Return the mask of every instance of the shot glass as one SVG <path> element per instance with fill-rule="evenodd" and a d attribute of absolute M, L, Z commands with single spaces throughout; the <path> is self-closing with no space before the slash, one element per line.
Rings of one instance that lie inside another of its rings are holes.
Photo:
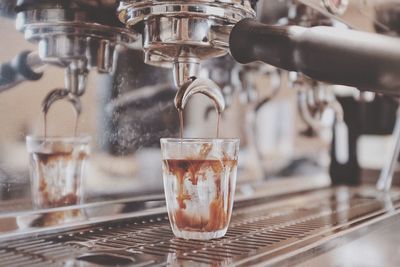
<path fill-rule="evenodd" d="M 163 180 L 168 214 L 173 232 L 176 237 L 187 239 L 208 240 L 223 237 L 226 233 L 230 220 L 232 211 L 236 182 L 237 167 L 239 144 L 239 139 L 168 139 L 161 139 L 161 146 L 163 162 Z"/>
<path fill-rule="evenodd" d="M 27 136 L 26 141 L 27 149 L 30 156 L 30 164 L 29 168 L 31 181 L 32 196 L 33 206 L 38 209 L 59 207 L 62 206 L 75 205 L 81 203 L 82 197 L 82 179 L 84 171 L 84 166 L 90 152 L 89 144 L 91 140 L 91 136 L 63 137 L 45 137 Z"/>

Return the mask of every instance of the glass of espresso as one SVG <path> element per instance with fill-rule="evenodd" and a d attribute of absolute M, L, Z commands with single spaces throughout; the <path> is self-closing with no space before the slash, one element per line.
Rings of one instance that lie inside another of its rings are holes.
<path fill-rule="evenodd" d="M 176 237 L 187 239 L 208 240 L 223 237 L 227 230 L 231 216 L 236 182 L 237 165 L 239 146 L 239 139 L 178 139 L 167 138 L 161 140 L 161 146 L 163 161 L 163 179 L 168 213 L 172 229 Z"/>
<path fill-rule="evenodd" d="M 41 209 L 80 204 L 82 199 L 82 178 L 84 171 L 84 165 L 89 155 L 90 149 L 89 144 L 91 140 L 91 136 L 61 137 L 45 137 L 27 136 L 26 141 L 27 149 L 30 156 L 30 174 L 33 204 L 35 208 Z"/>

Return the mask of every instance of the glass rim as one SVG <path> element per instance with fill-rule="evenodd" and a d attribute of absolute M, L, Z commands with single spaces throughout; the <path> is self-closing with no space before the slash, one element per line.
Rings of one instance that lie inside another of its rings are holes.
<path fill-rule="evenodd" d="M 87 134 L 81 134 L 83 135 L 73 136 L 46 136 L 48 137 L 33 135 L 27 135 L 26 138 L 26 142 L 50 142 L 75 143 L 88 143 L 92 140 L 92 136 Z"/>
<path fill-rule="evenodd" d="M 163 143 L 210 143 L 217 142 L 232 143 L 236 143 L 240 142 L 240 139 L 238 138 L 181 138 L 160 138 L 160 142 Z"/>

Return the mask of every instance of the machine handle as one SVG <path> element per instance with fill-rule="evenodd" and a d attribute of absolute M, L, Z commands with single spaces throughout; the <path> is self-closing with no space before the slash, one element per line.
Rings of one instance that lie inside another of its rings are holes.
<path fill-rule="evenodd" d="M 395 94 L 400 95 L 400 38 L 391 37 L 346 29 L 321 26 L 307 28 L 296 26 L 272 26 L 263 24 L 251 19 L 244 19 L 235 25 L 231 32 L 229 43 L 231 53 L 234 59 L 243 64 L 257 61 L 261 61 L 286 70 L 301 72 L 313 79 L 334 84 L 352 86 L 364 90 Z"/>
<path fill-rule="evenodd" d="M 0 65 L 0 92 L 4 91 L 15 86 L 21 82 L 27 80 L 35 81 L 40 79 L 43 75 L 43 73 L 40 69 L 44 64 L 40 59 L 36 52 L 24 51 L 19 54 L 10 62 L 4 63 Z"/>

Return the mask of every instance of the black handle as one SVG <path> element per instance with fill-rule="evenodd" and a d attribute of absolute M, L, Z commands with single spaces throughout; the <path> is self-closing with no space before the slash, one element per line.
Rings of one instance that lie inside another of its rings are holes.
<path fill-rule="evenodd" d="M 286 70 L 300 72 L 314 79 L 330 83 L 356 87 L 360 89 L 400 95 L 400 38 L 389 37 L 377 34 L 356 31 L 322 26 L 307 28 L 296 26 L 271 26 L 263 24 L 251 19 L 244 19 L 235 25 L 230 35 L 230 51 L 235 60 L 241 63 L 248 63 L 256 61 L 261 61 Z"/>
<path fill-rule="evenodd" d="M 30 51 L 24 51 L 19 54 L 10 62 L 4 63 L 0 65 L 0 92 L 13 87 L 23 81 L 28 80 L 34 81 L 38 80 L 43 76 L 43 72 L 39 72 L 35 71 L 35 67 L 36 67 L 42 63 L 32 63 L 28 62 L 28 58 L 31 53 Z"/>

